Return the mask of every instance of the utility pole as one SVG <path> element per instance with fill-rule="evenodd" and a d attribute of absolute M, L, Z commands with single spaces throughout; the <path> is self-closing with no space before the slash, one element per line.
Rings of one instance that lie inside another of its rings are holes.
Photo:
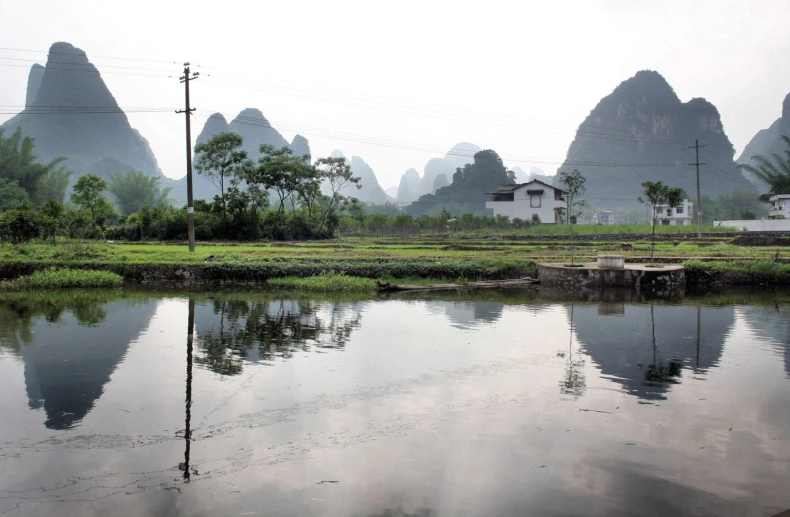
<path fill-rule="evenodd" d="M 176 111 L 176 113 L 184 113 L 186 118 L 186 136 L 187 180 L 187 215 L 189 252 L 195 252 L 194 216 L 193 195 L 192 158 L 191 133 L 191 112 L 196 110 L 190 107 L 189 82 L 198 78 L 200 72 L 194 72 L 191 76 L 188 62 L 184 64 L 184 75 L 180 78 L 180 82 L 185 84 L 185 109 Z"/>
<path fill-rule="evenodd" d="M 707 144 L 703 145 L 699 145 L 699 138 L 696 138 L 693 146 L 687 146 L 695 149 L 695 162 L 688 165 L 696 165 L 696 178 L 697 200 L 697 216 L 698 234 L 698 238 L 702 239 L 701 222 L 701 205 L 700 182 L 700 165 L 704 165 L 705 163 L 699 161 L 699 149 L 702 147 L 707 147 Z"/>

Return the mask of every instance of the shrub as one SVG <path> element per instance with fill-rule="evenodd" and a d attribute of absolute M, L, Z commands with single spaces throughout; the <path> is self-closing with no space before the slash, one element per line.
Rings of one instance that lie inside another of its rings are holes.
<path fill-rule="evenodd" d="M 280 288 L 293 289 L 299 291 L 322 292 L 372 292 L 376 290 L 376 286 L 375 281 L 371 279 L 349 276 L 342 273 L 326 272 L 318 275 L 304 278 L 293 277 L 275 278 L 268 281 L 269 285 Z"/>
<path fill-rule="evenodd" d="M 50 268 L 0 284 L 7 289 L 41 289 L 64 288 L 103 288 L 120 286 L 123 280 L 121 276 L 109 271 L 84 270 Z"/>

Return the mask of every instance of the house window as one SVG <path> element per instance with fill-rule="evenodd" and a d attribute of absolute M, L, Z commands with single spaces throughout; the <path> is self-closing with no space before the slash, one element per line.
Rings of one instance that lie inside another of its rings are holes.
<path fill-rule="evenodd" d="M 666 213 L 667 216 L 671 216 L 672 215 L 672 211 L 671 208 L 667 208 Z"/>
<path fill-rule="evenodd" d="M 680 206 L 675 209 L 677 215 L 678 214 L 683 214 L 684 212 L 684 208 L 681 206 Z"/>
<path fill-rule="evenodd" d="M 661 222 L 661 224 L 665 226 L 669 226 L 670 224 L 670 220 L 666 219 L 663 219 Z"/>
<path fill-rule="evenodd" d="M 541 197 L 542 196 L 533 194 L 534 195 L 530 195 L 530 208 L 541 208 Z"/>
<path fill-rule="evenodd" d="M 563 200 L 561 191 L 555 189 L 554 192 L 554 197 L 555 201 L 565 201 Z"/>

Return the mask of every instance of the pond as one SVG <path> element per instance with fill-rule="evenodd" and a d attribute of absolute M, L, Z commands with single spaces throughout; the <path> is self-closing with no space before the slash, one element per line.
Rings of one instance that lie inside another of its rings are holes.
<path fill-rule="evenodd" d="M 0 413 L 0 515 L 249 516 L 624 516 L 628 515 L 769 516 L 790 508 L 790 293 L 708 295 L 671 300 L 649 300 L 617 292 L 567 294 L 547 290 L 408 295 L 374 299 L 308 299 L 273 293 L 161 293 L 132 291 L 0 294 Z"/>

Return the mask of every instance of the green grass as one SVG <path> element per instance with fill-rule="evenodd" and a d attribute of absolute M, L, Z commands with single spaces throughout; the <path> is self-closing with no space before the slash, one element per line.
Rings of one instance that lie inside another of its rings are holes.
<path fill-rule="evenodd" d="M 0 287 L 11 290 L 42 289 L 83 288 L 105 288 L 118 287 L 123 283 L 123 279 L 120 275 L 108 271 L 84 270 L 50 268 L 45 270 L 35 272 L 29 275 L 23 276 L 13 280 L 0 283 Z"/>
<path fill-rule="evenodd" d="M 376 284 L 375 280 L 346 275 L 342 273 L 326 272 L 318 275 L 307 277 L 287 277 L 270 279 L 267 284 L 273 287 L 298 291 L 305 292 L 346 293 L 376 292 Z"/>

